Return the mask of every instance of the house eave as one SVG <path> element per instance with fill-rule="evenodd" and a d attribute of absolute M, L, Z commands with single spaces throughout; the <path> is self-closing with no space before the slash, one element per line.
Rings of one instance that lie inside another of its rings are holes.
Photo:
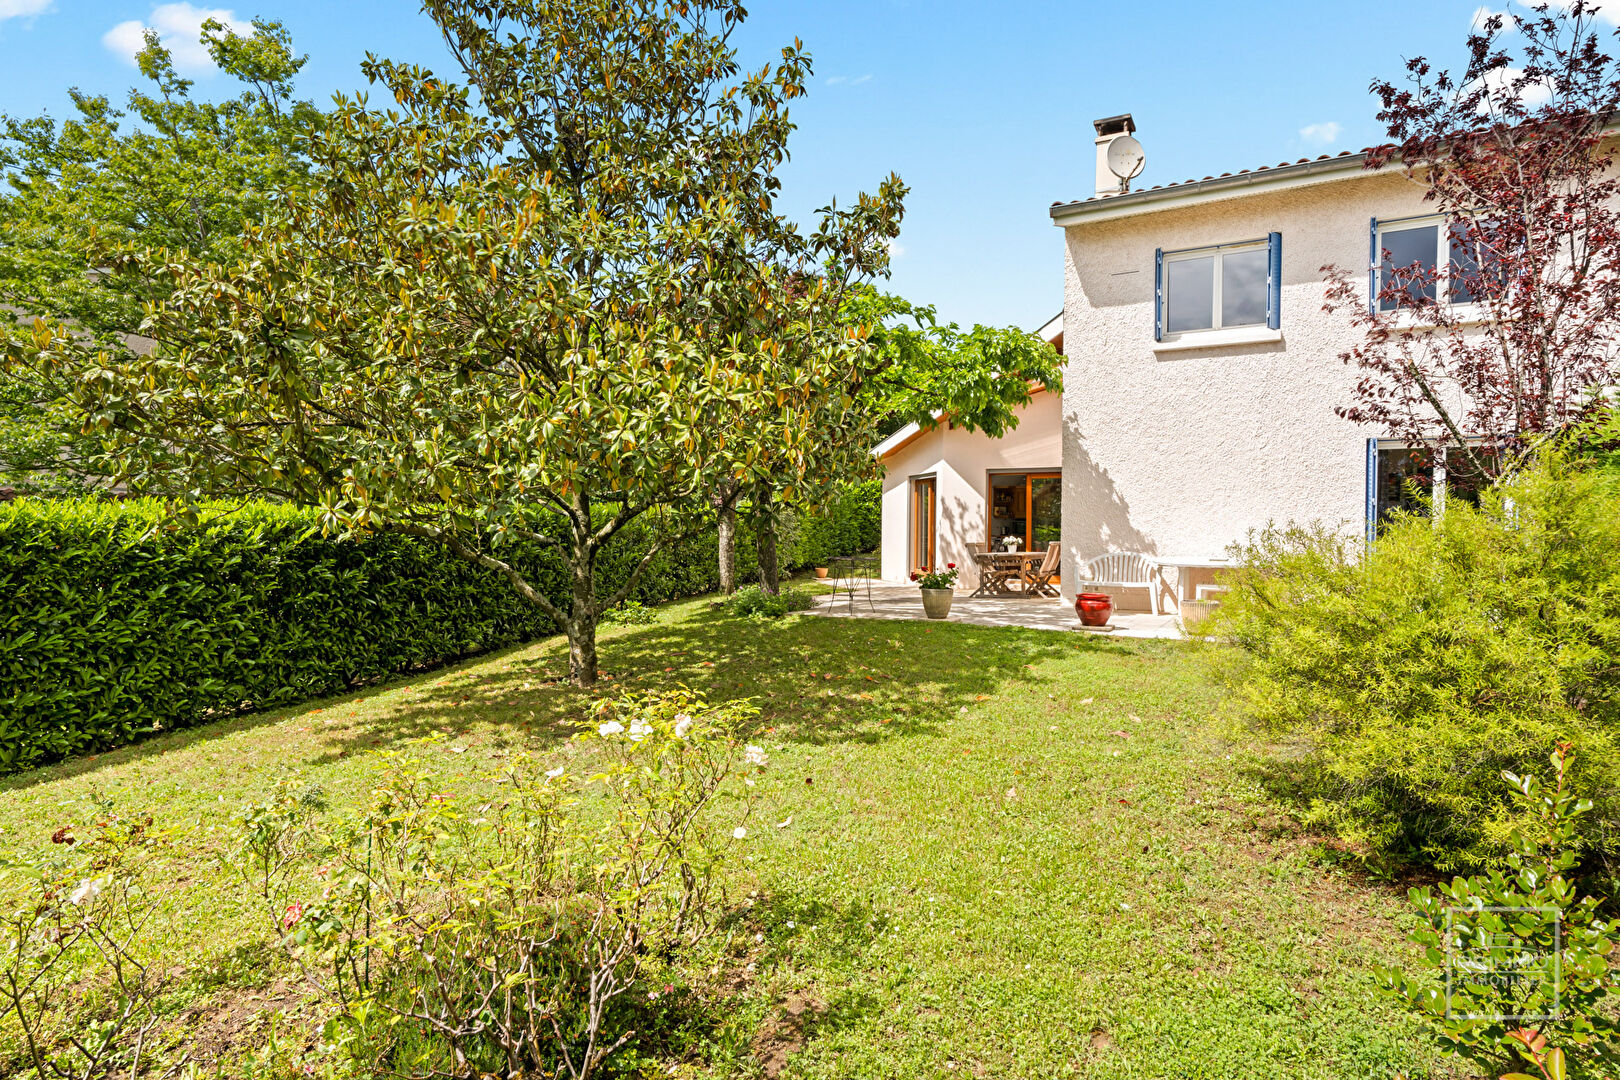
<path fill-rule="evenodd" d="M 1143 213 L 1333 181 L 1352 174 L 1366 174 L 1366 151 L 1326 159 L 1322 159 L 1117 195 L 1052 205 L 1049 212 L 1054 224 L 1059 227 L 1121 218 Z"/>

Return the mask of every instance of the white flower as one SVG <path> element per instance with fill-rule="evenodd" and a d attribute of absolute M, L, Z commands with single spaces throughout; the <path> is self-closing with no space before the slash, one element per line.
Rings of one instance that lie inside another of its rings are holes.
<path fill-rule="evenodd" d="M 745 838 L 747 834 L 747 829 L 743 826 L 737 826 L 732 833 L 734 839 L 740 840 Z"/>
<path fill-rule="evenodd" d="M 81 905 L 93 900 L 104 888 L 106 879 L 102 878 L 84 880 L 70 894 L 70 902 L 76 905 Z"/>
<path fill-rule="evenodd" d="M 600 725 L 598 729 L 599 735 L 605 737 L 620 734 L 625 730 L 623 725 L 616 721 L 610 721 Z"/>
<path fill-rule="evenodd" d="M 674 734 L 676 738 L 684 739 L 694 722 L 692 717 L 686 714 L 682 713 L 676 715 L 675 720 Z"/>
<path fill-rule="evenodd" d="M 745 752 L 744 760 L 746 764 L 764 767 L 767 763 L 768 759 L 765 751 L 762 747 L 754 745 L 747 745 Z"/>
<path fill-rule="evenodd" d="M 566 767 L 560 766 L 556 768 L 548 771 L 544 775 L 548 780 L 557 778 L 563 775 Z"/>
<path fill-rule="evenodd" d="M 641 719 L 636 719 L 631 722 L 629 730 L 629 738 L 633 741 L 640 741 L 648 735 L 652 733 L 652 728 L 650 724 Z"/>

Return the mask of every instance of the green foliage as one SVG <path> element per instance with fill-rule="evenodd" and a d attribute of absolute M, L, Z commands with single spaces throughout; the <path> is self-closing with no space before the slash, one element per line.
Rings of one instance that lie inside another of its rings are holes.
<path fill-rule="evenodd" d="M 1612 474 L 1553 447 L 1527 470 L 1484 494 L 1478 508 L 1453 499 L 1438 520 L 1411 515 L 1393 519 L 1370 550 L 1319 530 L 1271 530 L 1251 540 L 1212 630 L 1241 646 L 1243 660 L 1232 673 L 1235 702 L 1267 732 L 1301 739 L 1306 754 L 1292 770 L 1308 800 L 1310 816 L 1383 859 L 1419 858 L 1447 871 L 1499 863 L 1523 814 L 1493 780 L 1543 758 L 1565 734 L 1587 764 L 1575 784 L 1597 807 L 1582 823 L 1582 840 L 1604 861 L 1619 855 L 1613 830 L 1620 817 L 1620 666 L 1620 488 Z"/>
<path fill-rule="evenodd" d="M 119 1074 L 141 1075 L 152 1035 L 165 1018 L 162 997 L 170 979 L 161 949 L 146 933 L 160 903 L 153 890 L 164 844 L 148 814 L 120 813 L 103 800 L 92 823 L 81 830 L 63 827 L 50 836 L 51 847 L 35 861 L 0 864 L 0 1034 L 0 1071 L 32 1080 L 97 1080 Z"/>
<path fill-rule="evenodd" d="M 1063 358 L 1050 344 L 1019 328 L 976 325 L 965 332 L 956 323 L 938 324 L 933 307 L 916 305 L 869 287 L 851 290 L 844 302 L 845 317 L 871 326 L 879 358 L 879 373 L 866 385 L 866 405 L 882 418 L 884 430 L 891 432 L 911 422 L 930 428 L 938 411 L 948 414 L 953 424 L 997 438 L 1017 426 L 1017 410 L 1029 402 L 1036 385 L 1055 392 L 1062 389 Z"/>
<path fill-rule="evenodd" d="M 749 585 L 741 588 L 726 601 L 726 605 L 731 614 L 738 617 L 779 618 L 791 612 L 806 610 L 814 606 L 814 598 L 804 591 L 785 587 L 776 595 L 769 594 L 760 585 Z"/>
<path fill-rule="evenodd" d="M 568 634 L 575 682 L 596 680 L 596 620 L 633 590 L 639 569 L 606 591 L 597 579 L 598 557 L 629 523 L 651 514 L 678 531 L 715 482 L 772 477 L 785 499 L 827 477 L 821 433 L 865 432 L 848 383 L 872 354 L 866 334 L 837 318 L 844 285 L 887 271 L 886 240 L 897 234 L 905 186 L 893 175 L 846 209 L 828 208 L 807 236 L 774 208 L 789 133 L 788 102 L 805 92 L 811 61 L 795 44 L 759 71 L 743 72 L 730 37 L 746 13 L 737 1 L 427 0 L 465 81 L 456 84 L 422 68 L 369 58 L 362 68 L 388 106 L 343 98 L 308 139 L 309 183 L 246 233 L 240 258 L 219 261 L 134 254 L 116 263 L 131 278 L 163 285 L 142 326 L 158 343 L 150 356 L 103 358 L 63 326 L 39 326 L 10 345 L 11 366 L 54 388 L 104 441 L 107 465 L 141 493 L 192 499 L 268 497 L 322 510 L 324 525 L 351 532 L 394 531 L 440 542 L 459 557 L 499 572 Z M 562 603 L 527 579 L 513 554 L 520 539 L 558 551 L 568 563 L 572 587 Z M 658 530 L 639 533 L 649 563 L 659 552 Z"/>
<path fill-rule="evenodd" d="M 792 570 L 825 565 L 835 556 L 877 550 L 881 539 L 881 480 L 873 479 L 844 486 L 819 508 L 788 513 L 783 536 L 783 569 Z"/>
<path fill-rule="evenodd" d="M 589 777 L 518 757 L 494 780 L 502 785 L 499 802 L 469 807 L 441 791 L 437 778 L 410 771 L 394 755 L 379 755 L 380 775 L 367 810 L 329 823 L 303 810 L 307 802 L 285 790 L 244 814 L 243 870 L 250 885 L 264 894 L 276 934 L 335 1012 L 324 1036 L 356 1064 L 405 1076 L 563 1075 L 584 1080 L 641 1034 L 629 992 L 649 985 L 644 1000 L 683 993 L 709 978 L 691 956 L 715 927 L 717 873 L 745 836 L 757 785 L 728 783 L 739 767 L 735 731 L 756 714 L 746 702 L 712 706 L 691 691 L 679 691 L 600 702 L 576 738 L 598 751 Z M 316 859 L 288 857 L 288 852 L 317 852 L 332 867 L 331 886 L 299 897 Z M 763 750 L 749 746 L 740 767 L 756 774 L 765 768 Z"/>
<path fill-rule="evenodd" d="M 1412 978 L 1394 968 L 1380 971 L 1386 991 L 1426 1020 L 1445 1049 L 1497 1070 L 1512 1061 L 1550 1070 L 1567 1062 L 1573 1076 L 1608 1077 L 1620 1061 L 1615 1041 L 1620 1032 L 1606 1005 L 1611 978 L 1608 963 L 1618 938 L 1613 924 L 1599 916 L 1599 900 L 1578 894 L 1571 878 L 1581 845 L 1578 820 L 1592 809 L 1591 801 L 1577 798 L 1567 784 L 1571 754 L 1562 744 L 1551 755 L 1557 781 L 1550 791 L 1534 776 L 1505 775 L 1515 799 L 1523 804 L 1534 831 L 1514 830 L 1507 866 L 1473 878 L 1459 877 L 1435 890 L 1426 886 L 1411 890 L 1410 898 L 1427 923 L 1412 933 L 1411 942 L 1423 947 L 1426 977 Z"/>
<path fill-rule="evenodd" d="M 954 563 L 948 563 L 944 569 L 923 567 L 912 571 L 910 579 L 922 589 L 953 589 L 958 577 L 958 572 Z"/>
<path fill-rule="evenodd" d="M 657 621 L 657 616 L 655 611 L 636 600 L 627 600 L 615 608 L 605 613 L 602 620 L 604 624 L 614 625 L 635 626 L 651 625 Z"/>
<path fill-rule="evenodd" d="M 197 101 L 152 31 L 137 61 L 148 86 L 130 90 L 126 107 L 70 89 L 73 110 L 68 119 L 0 117 L 0 322 L 66 321 L 93 346 L 129 356 L 148 304 L 168 294 L 165 281 L 109 272 L 119 250 L 185 250 L 198 259 L 225 259 L 239 252 L 245 227 L 262 219 L 276 193 L 300 187 L 307 166 L 299 148 L 300 135 L 320 123 L 318 109 L 292 97 L 292 80 L 303 65 L 280 23 L 255 19 L 253 34 L 243 37 L 209 19 L 200 35 L 220 70 L 239 84 L 241 94 L 216 102 Z M 79 419 L 53 401 L 36 379 L 0 377 L 0 484 L 34 492 L 79 489 L 89 480 L 78 472 L 95 450 L 94 443 L 76 437 Z"/>
<path fill-rule="evenodd" d="M 189 726 L 241 710 L 286 704 L 555 631 L 554 623 L 494 573 L 453 557 L 438 545 L 394 533 L 347 539 L 319 534 L 315 513 L 259 504 L 192 527 L 175 525 L 153 501 L 24 501 L 0 507 L 0 690 L 0 773 L 126 744 L 151 731 Z M 709 532 L 662 549 L 630 592 L 632 601 L 649 604 L 711 591 L 717 586 Z M 563 602 L 570 586 L 566 565 L 555 551 L 524 543 L 513 554 L 534 584 Z M 617 589 L 641 562 L 642 522 L 599 556 L 598 574 Z"/>

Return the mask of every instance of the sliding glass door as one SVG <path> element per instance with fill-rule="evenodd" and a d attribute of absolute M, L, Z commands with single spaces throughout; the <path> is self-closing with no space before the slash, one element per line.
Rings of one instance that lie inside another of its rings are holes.
<path fill-rule="evenodd" d="M 1061 540 L 1061 473 L 1057 471 L 1028 473 L 995 473 L 989 477 L 989 516 L 988 541 L 994 550 L 1006 550 L 1010 544 L 1023 551 L 1044 552 L 1049 543 Z"/>

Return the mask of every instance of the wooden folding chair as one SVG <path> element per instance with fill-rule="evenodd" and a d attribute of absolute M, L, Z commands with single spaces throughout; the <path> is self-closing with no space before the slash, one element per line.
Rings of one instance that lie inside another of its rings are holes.
<path fill-rule="evenodd" d="M 1061 560 L 1061 544 L 1057 541 L 1052 541 L 1038 566 L 1029 572 L 1026 578 L 1025 594 L 1052 597 L 1060 595 L 1052 580 L 1058 576 Z"/>

